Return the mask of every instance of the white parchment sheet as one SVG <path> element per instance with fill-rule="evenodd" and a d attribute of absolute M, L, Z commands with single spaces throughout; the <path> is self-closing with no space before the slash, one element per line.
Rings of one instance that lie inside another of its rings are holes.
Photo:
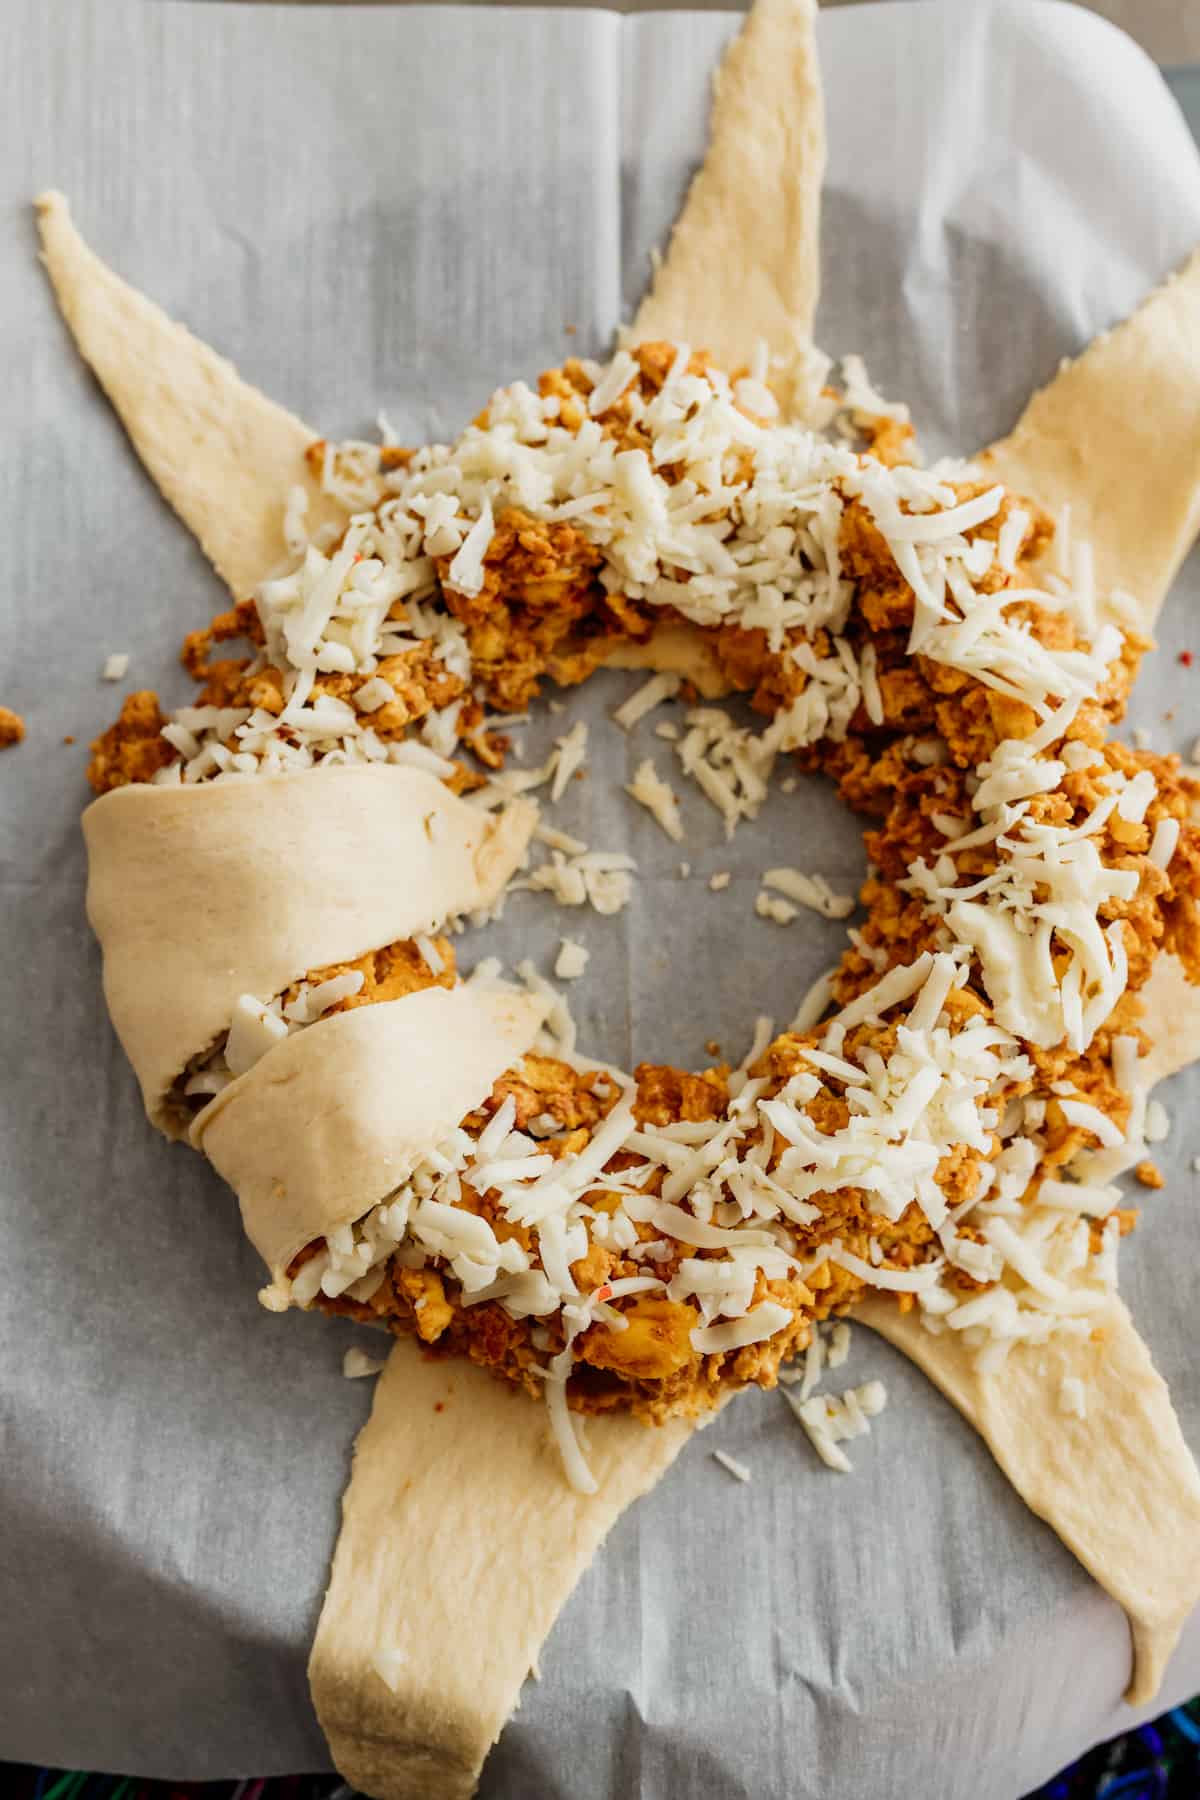
<path fill-rule="evenodd" d="M 0 758 L 0 1050 L 4 1102 L 0 1169 L 0 1757 L 186 1778 L 323 1767 L 304 1671 L 354 1437 L 370 1395 L 339 1372 L 352 1326 L 262 1313 L 231 1196 L 197 1158 L 152 1136 L 106 1021 L 82 901 L 83 746 L 115 713 L 121 691 L 99 679 L 108 652 L 130 653 L 129 682 L 184 700 L 178 641 L 225 602 L 199 552 L 159 500 L 66 337 L 36 263 L 30 196 L 58 184 L 95 248 L 275 395 L 329 434 L 363 433 L 382 406 L 406 442 L 458 429 L 497 383 L 604 344 L 629 309 L 703 147 L 708 77 L 736 21 L 720 15 L 189 4 L 187 0 L 9 0 L 0 11 L 0 699 L 28 715 L 27 743 Z M 1009 1490 L 965 1425 L 899 1357 L 859 1329 L 843 1382 L 883 1376 L 892 1401 L 844 1478 L 821 1468 L 779 1395 L 741 1399 L 622 1523 L 565 1612 L 484 1779 L 488 1800 L 871 1800 L 896 1793 L 1011 1800 L 1092 1739 L 1128 1725 L 1124 1618 Z M 1075 8 L 848 8 L 821 21 L 831 145 L 820 336 L 830 350 L 862 350 L 883 390 L 909 398 L 930 449 L 970 448 L 1010 426 L 1027 392 L 1200 242 L 1200 165 L 1160 77 L 1127 40 Z M 863 868 L 857 829 L 821 785 L 806 781 L 728 845 L 702 797 L 682 793 L 690 841 L 679 850 L 619 790 L 644 754 L 671 776 L 671 752 L 646 723 L 628 740 L 606 715 L 634 678 L 607 678 L 525 729 L 528 758 L 577 715 L 591 721 L 590 765 L 556 817 L 595 848 L 629 847 L 640 863 L 634 904 L 618 919 L 560 913 L 545 896 L 519 895 L 479 947 L 549 966 L 564 928 L 593 952 L 572 997 L 595 1054 L 702 1061 L 708 1037 L 737 1056 L 759 1010 L 783 1017 L 838 948 L 840 928 L 807 915 L 787 930 L 753 918 L 757 870 L 788 861 L 847 885 Z M 1200 1081 L 1174 1083 L 1168 1181 L 1123 1257 L 1123 1284 L 1191 1436 L 1200 1443 L 1195 1307 Z M 1179 581 L 1135 709 L 1158 743 L 1188 747 L 1200 728 L 1200 675 L 1176 659 L 1200 641 L 1200 567 Z M 1200 1688 L 1200 1620 L 1171 1668 L 1164 1703 Z M 744 1488 L 711 1459 L 718 1443 L 752 1468 Z M 537 1580 L 537 1546 L 513 1545 L 513 1560 Z"/>

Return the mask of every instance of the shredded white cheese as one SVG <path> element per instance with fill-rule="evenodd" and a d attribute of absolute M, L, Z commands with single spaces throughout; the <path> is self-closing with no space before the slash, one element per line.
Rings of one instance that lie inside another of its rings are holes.
<path fill-rule="evenodd" d="M 550 794 L 551 803 L 557 803 L 565 792 L 567 784 L 584 763 L 586 752 L 588 729 L 586 722 L 580 720 L 561 738 L 557 740 L 557 752 Z"/>
<path fill-rule="evenodd" d="M 424 961 L 433 975 L 438 976 L 444 972 L 445 964 L 443 956 L 432 939 L 426 934 L 419 934 L 415 940 L 418 949 Z"/>
<path fill-rule="evenodd" d="M 287 1025 L 283 1018 L 250 995 L 242 995 L 237 1002 L 225 1047 L 225 1060 L 234 1077 L 246 1073 L 277 1042 L 288 1035 Z"/>
<path fill-rule="evenodd" d="M 639 764 L 632 782 L 626 785 L 626 792 L 636 801 L 648 810 L 667 836 L 676 842 L 681 842 L 685 835 L 675 795 L 658 774 L 651 759 L 647 758 Z"/>
<path fill-rule="evenodd" d="M 1170 1134 L 1171 1124 L 1169 1115 L 1164 1105 L 1156 1099 L 1151 1099 L 1146 1107 L 1144 1133 L 1147 1143 L 1156 1144 L 1165 1141 Z"/>
<path fill-rule="evenodd" d="M 550 861 L 509 882 L 510 891 L 527 890 L 549 892 L 559 905 L 578 906 L 588 904 L 599 913 L 611 916 L 628 904 L 632 894 L 632 876 L 637 866 L 633 858 L 624 853 L 587 850 L 569 857 L 554 849 Z"/>
<path fill-rule="evenodd" d="M 583 945 L 567 938 L 562 938 L 554 969 L 555 976 L 559 979 L 568 980 L 577 979 L 583 975 L 589 959 L 589 952 Z"/>
<path fill-rule="evenodd" d="M 778 925 L 788 925 L 799 916 L 799 908 L 785 900 L 771 895 L 764 889 L 756 895 L 755 910 L 757 916 L 771 921 Z"/>
<path fill-rule="evenodd" d="M 888 1398 L 883 1382 L 873 1380 L 838 1395 L 815 1395 L 805 1399 L 797 1398 L 785 1390 L 785 1397 L 821 1459 L 829 1467 L 839 1472 L 851 1472 L 852 1464 L 840 1446 L 843 1441 L 869 1434 L 870 1420 L 884 1410 Z"/>
<path fill-rule="evenodd" d="M 752 1479 L 751 1472 L 747 1465 L 727 1452 L 715 1448 L 711 1453 L 713 1457 L 734 1479 L 743 1484 L 748 1483 Z"/>
<path fill-rule="evenodd" d="M 659 705 L 675 696 L 683 684 L 679 675 L 666 672 L 654 675 L 633 693 L 613 714 L 614 721 L 625 730 L 630 730 Z M 664 722 L 655 727 L 659 735 L 675 735 L 676 728 L 670 725 L 664 732 Z"/>
<path fill-rule="evenodd" d="M 779 867 L 766 870 L 761 878 L 764 887 L 775 889 L 790 899 L 830 919 L 844 919 L 853 911 L 856 903 L 853 896 L 835 893 L 823 876 L 806 874 L 795 868 Z"/>
<path fill-rule="evenodd" d="M 1173 858 L 1180 834 L 1180 823 L 1175 817 L 1166 817 L 1157 822 L 1148 855 L 1151 862 L 1162 869 L 1168 868 Z"/>
<path fill-rule="evenodd" d="M 1083 1380 L 1077 1376 L 1064 1375 L 1061 1381 L 1059 1393 L 1059 1402 L 1061 1411 L 1084 1420 L 1087 1415 L 1086 1392 Z"/>

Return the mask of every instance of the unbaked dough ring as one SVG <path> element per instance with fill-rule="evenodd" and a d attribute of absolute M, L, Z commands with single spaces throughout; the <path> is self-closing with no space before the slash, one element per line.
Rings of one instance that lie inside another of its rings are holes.
<path fill-rule="evenodd" d="M 443 1378 L 472 1400 L 472 1448 L 486 1444 L 504 1408 L 523 1419 L 507 1462 L 497 1447 L 494 1470 L 462 1465 L 464 1434 L 438 1413 L 447 1456 L 475 1533 L 489 1514 L 481 1496 L 511 1482 L 514 1504 L 536 1504 L 542 1522 L 552 1488 L 567 1509 L 543 1537 L 561 1557 L 561 1578 L 547 1582 L 544 1609 L 497 1601 L 499 1665 L 427 1680 L 395 1638 L 400 1697 L 390 1699 L 377 1668 L 363 1668 L 361 1633 L 385 1646 L 393 1615 L 363 1616 L 359 1571 L 397 1505 L 394 1490 L 383 1491 L 381 1468 L 390 1459 L 416 1456 L 428 1441 L 429 1419 L 412 1412 L 412 1347 L 397 1346 L 360 1446 L 331 1588 L 311 1664 L 314 1695 L 341 1767 L 379 1795 L 469 1792 L 481 1758 L 510 1705 L 527 1661 L 611 1517 L 659 1474 L 688 1433 L 685 1425 L 634 1435 L 619 1461 L 623 1484 L 587 1502 L 526 1456 L 543 1429 L 533 1413 L 459 1366 L 444 1373 L 419 1364 L 432 1396 Z M 49 266 L 85 355 L 96 367 L 151 471 L 237 591 L 248 591 L 278 553 L 272 522 L 309 432 L 241 385 L 232 370 L 80 252 L 59 202 L 51 198 L 42 214 Z M 753 129 L 767 116 L 773 166 L 816 168 L 820 132 L 811 53 L 811 6 L 770 0 L 760 5 L 728 61 L 714 112 L 714 145 L 637 327 L 712 345 L 729 362 L 748 355 L 758 337 L 785 356 L 810 320 L 815 296 L 815 205 L 792 215 L 800 224 L 790 233 L 758 218 L 750 235 L 765 278 L 749 282 L 729 248 L 738 231 L 731 193 L 745 203 L 747 88 L 761 76 L 768 88 L 755 93 Z M 1017 1403 L 1022 1381 L 977 1377 L 969 1393 L 962 1347 L 937 1338 L 909 1347 L 898 1314 L 890 1313 L 888 1334 L 919 1361 L 993 1444 L 1006 1473 L 1131 1611 L 1139 1660 L 1131 1693 L 1142 1695 L 1159 1672 L 1179 1610 L 1156 1602 L 1135 1610 L 1128 1542 L 1113 1542 L 1110 1562 L 1095 1554 L 1069 1507 L 1041 1489 L 1041 1472 L 1009 1446 L 1014 1420 L 1030 1421 L 1030 1396 Z M 1192 270 L 1172 289 L 1036 399 L 1012 438 L 987 453 L 991 466 L 1050 501 L 1073 499 L 1080 524 L 1102 510 L 1070 445 L 1071 406 L 1087 408 L 1093 374 L 1120 386 L 1142 377 L 1137 358 L 1192 313 Z M 1100 1380 L 1115 1396 L 1130 1376 L 1146 1376 L 1145 1422 L 1170 1425 L 1178 1517 L 1190 1543 L 1199 1529 L 1195 1471 L 1140 1340 L 1125 1316 L 1116 1318 L 1112 1340 L 1122 1355 L 1102 1358 Z M 1117 541 L 1093 524 L 1104 577 L 1135 586 L 1154 610 L 1195 525 L 1196 491 L 1190 474 L 1155 521 L 1161 541 L 1131 583 Z M 166 391 L 186 398 L 142 408 L 143 374 L 114 352 L 113 338 L 144 332 L 164 358 Z M 249 525 L 209 517 L 208 494 L 228 485 L 248 450 L 262 505 Z M 201 395 L 205 448 L 215 473 L 196 483 L 173 451 L 194 429 L 186 409 L 197 369 L 217 387 L 219 404 Z M 1170 413 L 1173 441 L 1197 443 L 1191 396 Z M 806 102 L 795 141 L 774 102 L 796 105 L 797 89 Z M 241 408 L 261 421 L 262 448 L 253 451 L 238 419 Z M 448 1629 L 432 1639 L 439 1653 L 462 1655 L 462 1635 Z M 736 303 L 711 280 L 714 270 L 737 268 Z M 395 1608 L 396 1590 L 378 1582 L 370 1604 Z M 428 1505 L 438 1506 L 447 1476 L 431 1474 Z M 427 1521 L 422 1487 L 406 1522 Z M 87 305 L 87 284 L 108 296 L 101 310 Z M 1180 335 L 1162 362 L 1192 348 Z M 752 189 L 771 209 L 771 182 Z M 1049 1398 L 1044 1388 L 1035 1404 L 1048 1419 Z M 593 1441 L 593 1462 L 603 1465 L 606 1452 Z"/>

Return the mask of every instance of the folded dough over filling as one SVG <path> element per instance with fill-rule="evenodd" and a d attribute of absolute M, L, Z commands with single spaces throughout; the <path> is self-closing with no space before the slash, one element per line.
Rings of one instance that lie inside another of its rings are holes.
<path fill-rule="evenodd" d="M 191 1138 L 238 1194 L 245 1230 L 278 1282 L 302 1246 L 352 1223 L 406 1180 L 418 1162 L 488 1096 L 496 1079 L 531 1047 L 550 1002 L 504 988 L 465 983 L 451 989 L 438 987 L 330 1017 L 280 1042 L 203 1110 L 192 1127 Z"/>
<path fill-rule="evenodd" d="M 309 971 L 433 929 L 448 917 L 490 908 L 521 859 L 537 816 L 536 804 L 517 799 L 496 818 L 455 797 L 438 778 L 411 767 L 337 766 L 300 772 L 171 788 L 137 784 L 113 791 L 91 805 L 82 817 L 89 861 L 88 915 L 103 950 L 105 996 L 115 1028 L 141 1085 L 148 1115 L 168 1136 L 183 1136 L 189 1119 L 170 1104 L 170 1089 L 191 1058 L 207 1050 L 230 1025 L 240 995 L 269 1001 Z"/>

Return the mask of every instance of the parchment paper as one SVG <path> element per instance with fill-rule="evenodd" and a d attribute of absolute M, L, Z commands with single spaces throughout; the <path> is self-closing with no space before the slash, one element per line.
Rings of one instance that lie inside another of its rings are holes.
<path fill-rule="evenodd" d="M 736 20 L 726 16 L 189 4 L 184 0 L 11 0 L 0 15 L 0 345 L 4 365 L 0 699 L 28 715 L 27 743 L 0 759 L 3 1302 L 0 1343 L 0 1757 L 185 1778 L 325 1767 L 303 1673 L 365 1389 L 340 1377 L 343 1349 L 372 1336 L 323 1319 L 265 1316 L 232 1197 L 194 1155 L 154 1140 L 106 1021 L 82 904 L 82 746 L 114 714 L 121 691 L 98 678 L 108 652 L 131 653 L 128 682 L 185 698 L 177 641 L 225 602 L 199 553 L 159 501 L 70 345 L 35 264 L 30 196 L 57 183 L 96 249 L 286 404 L 331 434 L 364 433 L 380 405 L 407 442 L 456 430 L 496 383 L 603 344 L 633 303 L 702 149 L 708 76 Z M 740 1399 L 622 1524 L 566 1611 L 484 1778 L 488 1800 L 559 1796 L 864 1800 L 900 1791 L 1011 1800 L 1091 1740 L 1129 1725 L 1125 1620 L 1006 1486 L 964 1424 L 889 1348 L 860 1329 L 837 1385 L 882 1375 L 892 1400 L 844 1478 L 822 1469 L 778 1395 Z M 883 390 L 909 398 L 931 450 L 972 447 L 1003 431 L 1059 358 L 1120 317 L 1200 240 L 1200 165 L 1160 78 L 1128 41 L 1077 9 L 851 8 L 821 21 L 830 137 L 820 338 L 832 350 L 862 349 Z M 530 760 L 577 715 L 591 721 L 590 763 L 556 818 L 595 847 L 629 847 L 641 866 L 633 906 L 609 921 L 515 895 L 501 924 L 461 948 L 550 964 L 564 928 L 593 951 L 572 999 L 593 1054 L 701 1061 L 709 1037 L 737 1056 L 760 1009 L 782 1017 L 839 946 L 840 928 L 808 915 L 786 930 L 752 917 L 757 870 L 788 861 L 851 885 L 863 870 L 857 829 L 819 784 L 781 795 L 728 847 L 708 803 L 678 780 L 690 842 L 677 849 L 618 790 L 645 753 L 670 777 L 672 754 L 646 723 L 628 740 L 605 716 L 637 677 L 604 677 L 523 733 Z M 1193 1290 L 1200 1080 L 1171 1084 L 1170 1181 L 1123 1255 L 1123 1287 L 1193 1439 L 1200 1443 Z M 1200 671 L 1183 668 L 1200 581 L 1194 561 L 1177 584 L 1133 714 L 1161 744 L 1189 745 L 1200 724 Z M 1162 1704 L 1200 1688 L 1200 1620 L 1170 1670 Z M 749 1463 L 754 1481 L 739 1487 L 710 1457 L 718 1443 Z M 726 867 L 735 879 L 721 896 L 705 880 Z"/>

